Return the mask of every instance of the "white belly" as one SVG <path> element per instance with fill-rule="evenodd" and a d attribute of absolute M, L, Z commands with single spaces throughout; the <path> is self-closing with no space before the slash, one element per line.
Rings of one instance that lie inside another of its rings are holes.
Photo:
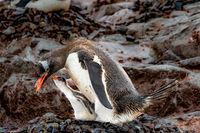
<path fill-rule="evenodd" d="M 73 53 L 69 55 L 66 62 L 66 67 L 68 68 L 70 76 L 76 85 L 79 89 L 88 99 L 89 100 L 94 103 L 96 99 L 97 98 L 91 83 L 88 71 L 82 68 L 77 55 L 76 53 Z"/>

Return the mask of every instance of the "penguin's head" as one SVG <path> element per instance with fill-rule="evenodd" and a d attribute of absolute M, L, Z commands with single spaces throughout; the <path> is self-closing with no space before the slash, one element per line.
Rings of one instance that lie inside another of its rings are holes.
<path fill-rule="evenodd" d="M 37 81 L 36 80 L 35 87 L 36 91 L 39 91 L 41 88 L 43 84 L 46 80 L 50 76 L 57 71 L 64 67 L 65 63 L 65 59 L 67 59 L 63 56 L 57 56 L 59 57 L 54 57 L 48 58 L 44 60 L 38 62 L 37 65 L 40 72 L 40 76 Z"/>
<path fill-rule="evenodd" d="M 49 71 L 49 67 L 50 61 L 48 60 L 42 60 L 44 61 L 39 61 L 38 63 L 38 67 L 41 73 L 43 73 Z"/>
<path fill-rule="evenodd" d="M 44 55 L 41 59 L 37 64 L 38 67 L 40 71 L 40 76 L 36 82 L 35 87 L 36 91 L 39 91 L 41 88 L 45 80 L 54 73 L 63 68 L 64 68 L 66 61 L 67 58 L 69 53 L 74 47 L 83 46 L 89 46 L 93 44 L 92 42 L 88 40 L 83 38 L 78 38 L 80 39 L 74 39 L 76 40 L 69 41 L 68 45 L 65 47 L 59 48 L 52 51 Z"/>

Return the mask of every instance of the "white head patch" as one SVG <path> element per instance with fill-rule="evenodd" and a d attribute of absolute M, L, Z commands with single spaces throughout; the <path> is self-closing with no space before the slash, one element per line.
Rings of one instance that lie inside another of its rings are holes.
<path fill-rule="evenodd" d="M 46 60 L 44 61 L 39 61 L 39 63 L 41 63 L 45 71 L 48 71 L 49 69 L 49 65 L 47 61 Z"/>

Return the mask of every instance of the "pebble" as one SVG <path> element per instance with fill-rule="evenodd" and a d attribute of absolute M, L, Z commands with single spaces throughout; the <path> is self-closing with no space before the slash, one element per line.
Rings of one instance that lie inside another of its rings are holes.
<path fill-rule="evenodd" d="M 14 33 L 15 33 L 15 28 L 10 26 L 9 27 L 2 32 L 2 33 L 6 35 L 10 35 Z"/>
<path fill-rule="evenodd" d="M 126 33 L 128 29 L 127 26 L 121 26 L 117 28 L 117 31 L 122 34 L 125 34 Z"/>
<path fill-rule="evenodd" d="M 47 132 L 53 132 L 51 133 L 55 132 L 58 132 L 59 124 L 57 123 L 48 123 L 47 128 Z"/>
<path fill-rule="evenodd" d="M 59 133 L 59 130 L 54 128 L 53 129 L 52 133 Z"/>
<path fill-rule="evenodd" d="M 42 22 L 39 23 L 40 28 L 41 27 L 45 27 L 47 24 L 46 23 L 42 21 Z"/>
<path fill-rule="evenodd" d="M 96 128 L 91 132 L 94 133 L 101 133 L 105 132 L 105 130 L 100 128 Z"/>
<path fill-rule="evenodd" d="M 136 38 L 134 36 L 128 35 L 126 37 L 127 41 L 135 41 Z"/>
<path fill-rule="evenodd" d="M 51 125 L 49 126 L 48 124 L 47 128 L 47 132 L 52 132 L 53 131 L 53 127 Z"/>

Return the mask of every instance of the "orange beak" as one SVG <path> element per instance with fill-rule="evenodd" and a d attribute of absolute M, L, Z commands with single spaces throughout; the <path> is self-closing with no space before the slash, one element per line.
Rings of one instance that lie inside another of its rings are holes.
<path fill-rule="evenodd" d="M 42 75 L 40 78 L 39 77 L 35 84 L 34 89 L 35 87 L 36 91 L 37 93 L 41 88 L 44 82 L 44 81 L 46 78 L 48 74 L 48 71 L 43 74 Z"/>

